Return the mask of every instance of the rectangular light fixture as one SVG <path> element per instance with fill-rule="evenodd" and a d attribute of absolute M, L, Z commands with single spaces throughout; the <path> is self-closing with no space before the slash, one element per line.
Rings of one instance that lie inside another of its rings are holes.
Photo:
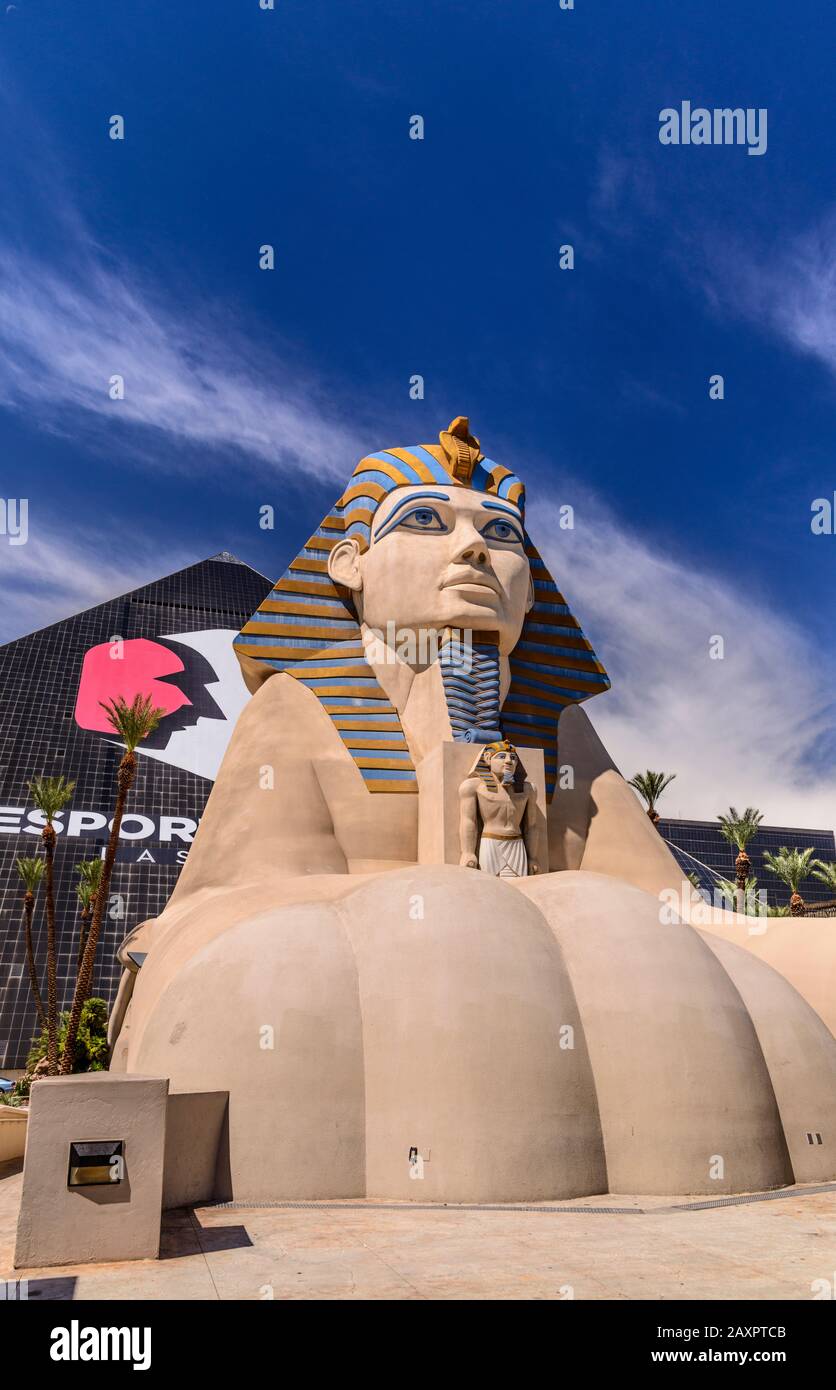
<path fill-rule="evenodd" d="M 70 1143 L 68 1179 L 67 1187 L 77 1187 L 93 1185 L 114 1184 L 121 1182 L 124 1174 L 123 1140 L 107 1140 L 105 1141 L 75 1141 Z"/>

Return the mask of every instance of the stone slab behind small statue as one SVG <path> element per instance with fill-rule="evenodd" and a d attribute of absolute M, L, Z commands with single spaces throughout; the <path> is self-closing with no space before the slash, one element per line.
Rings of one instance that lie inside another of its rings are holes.
<path fill-rule="evenodd" d="M 459 864 L 461 854 L 459 793 L 462 782 L 469 776 L 479 745 L 448 740 L 441 743 L 424 758 L 417 768 L 419 790 L 419 825 L 418 862 L 422 864 Z M 525 776 L 536 788 L 538 809 L 536 840 L 538 851 L 536 858 L 540 874 L 549 870 L 546 811 L 547 805 L 544 754 L 542 749 L 525 748 Z"/>

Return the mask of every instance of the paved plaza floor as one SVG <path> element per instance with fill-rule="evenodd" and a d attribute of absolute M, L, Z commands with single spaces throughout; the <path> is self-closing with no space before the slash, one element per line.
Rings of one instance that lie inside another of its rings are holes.
<path fill-rule="evenodd" d="M 160 1260 L 14 1271 L 12 1261 L 21 1183 L 20 1164 L 0 1165 L 0 1279 L 27 1279 L 29 1298 L 55 1299 L 328 1300 L 615 1299 L 814 1299 L 836 1281 L 836 1188 L 797 1187 L 776 1196 L 695 1210 L 682 1198 L 598 1197 L 560 1204 L 560 1209 L 422 1207 L 411 1204 L 344 1203 L 183 1209 L 165 1213 Z"/>

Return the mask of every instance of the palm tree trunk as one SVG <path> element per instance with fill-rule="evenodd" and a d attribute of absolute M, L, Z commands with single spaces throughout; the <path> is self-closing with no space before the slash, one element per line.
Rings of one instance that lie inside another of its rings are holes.
<path fill-rule="evenodd" d="M 47 1018 L 44 1008 L 38 981 L 34 955 L 32 930 L 34 903 L 34 895 L 27 891 L 24 897 L 25 935 L 25 945 L 30 984 L 41 1028 L 46 1030 L 47 1024 Z"/>
<path fill-rule="evenodd" d="M 790 901 L 790 912 L 792 916 L 803 916 L 805 913 L 805 902 L 797 890 L 792 893 Z"/>
<path fill-rule="evenodd" d="M 646 813 L 651 822 L 655 826 L 659 824 L 660 816 L 653 806 L 649 806 Z"/>
<path fill-rule="evenodd" d="M 740 914 L 746 914 L 746 899 L 747 885 L 751 870 L 751 862 L 744 848 L 740 848 L 735 861 L 736 881 L 736 911 Z"/>
<path fill-rule="evenodd" d="M 127 751 L 121 759 L 117 773 L 117 793 L 116 806 L 104 862 L 101 881 L 96 897 L 92 918 L 76 983 L 61 1063 L 61 1074 L 70 1074 L 73 1069 L 78 1031 L 82 1009 L 92 986 L 94 962 L 105 905 L 108 900 L 110 883 L 119 841 L 119 835 L 127 794 L 134 779 L 136 768 L 136 755 Z"/>
<path fill-rule="evenodd" d="M 42 833 L 45 849 L 46 868 L 45 875 L 45 894 L 47 925 L 47 1064 L 48 1076 L 58 1075 L 58 1020 L 57 997 L 57 967 L 55 925 L 54 879 L 54 852 L 56 833 L 52 825 L 46 825 Z"/>
<path fill-rule="evenodd" d="M 94 984 L 94 980 L 93 976 L 95 964 L 95 958 L 92 969 L 85 996 L 82 1000 L 82 1008 L 86 1000 L 92 995 Z M 83 962 L 83 949 L 86 949 L 87 942 L 89 939 L 90 925 L 85 928 L 83 939 L 83 947 L 79 959 L 79 971 Z M 95 911 L 96 895 L 92 896 L 90 909 L 88 913 L 88 923 L 91 922 Z M 121 821 L 121 812 L 120 814 L 120 823 Z"/>
<path fill-rule="evenodd" d="M 82 911 L 80 915 L 78 945 L 76 965 L 76 970 L 77 976 L 81 968 L 87 936 L 86 931 L 87 914 L 86 911 Z"/>
<path fill-rule="evenodd" d="M 735 862 L 737 887 L 745 894 L 747 883 L 751 873 L 751 862 L 744 848 L 740 849 Z"/>

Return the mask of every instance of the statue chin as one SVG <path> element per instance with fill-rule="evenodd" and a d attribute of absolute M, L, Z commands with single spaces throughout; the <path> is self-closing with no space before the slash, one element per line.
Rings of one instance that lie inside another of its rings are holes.
<path fill-rule="evenodd" d="M 610 682 L 525 529 L 523 482 L 487 457 L 461 416 L 432 444 L 379 452 L 360 461 L 348 487 L 235 643 L 252 698 L 241 715 L 175 893 L 158 920 L 138 927 L 120 950 L 125 973 L 111 1021 L 112 1069 L 170 1077 L 171 1090 L 229 1093 L 227 1171 L 217 1195 L 253 1200 L 367 1197 L 447 1202 L 522 1202 L 607 1193 L 717 1195 L 836 1178 L 833 1144 L 807 1140 L 836 1133 L 836 1003 L 833 932 L 828 924 L 771 919 L 764 934 L 730 913 L 698 931 L 682 872 L 577 705 Z M 470 650 L 447 634 L 436 660 L 401 666 L 371 656 L 354 598 L 362 568 L 384 598 L 407 584 L 424 599 L 441 564 L 492 577 L 526 615 L 507 652 L 495 618 L 478 628 L 469 601 L 452 605 L 445 623 L 478 629 Z M 514 785 L 502 787 L 503 759 L 514 764 Z"/>

